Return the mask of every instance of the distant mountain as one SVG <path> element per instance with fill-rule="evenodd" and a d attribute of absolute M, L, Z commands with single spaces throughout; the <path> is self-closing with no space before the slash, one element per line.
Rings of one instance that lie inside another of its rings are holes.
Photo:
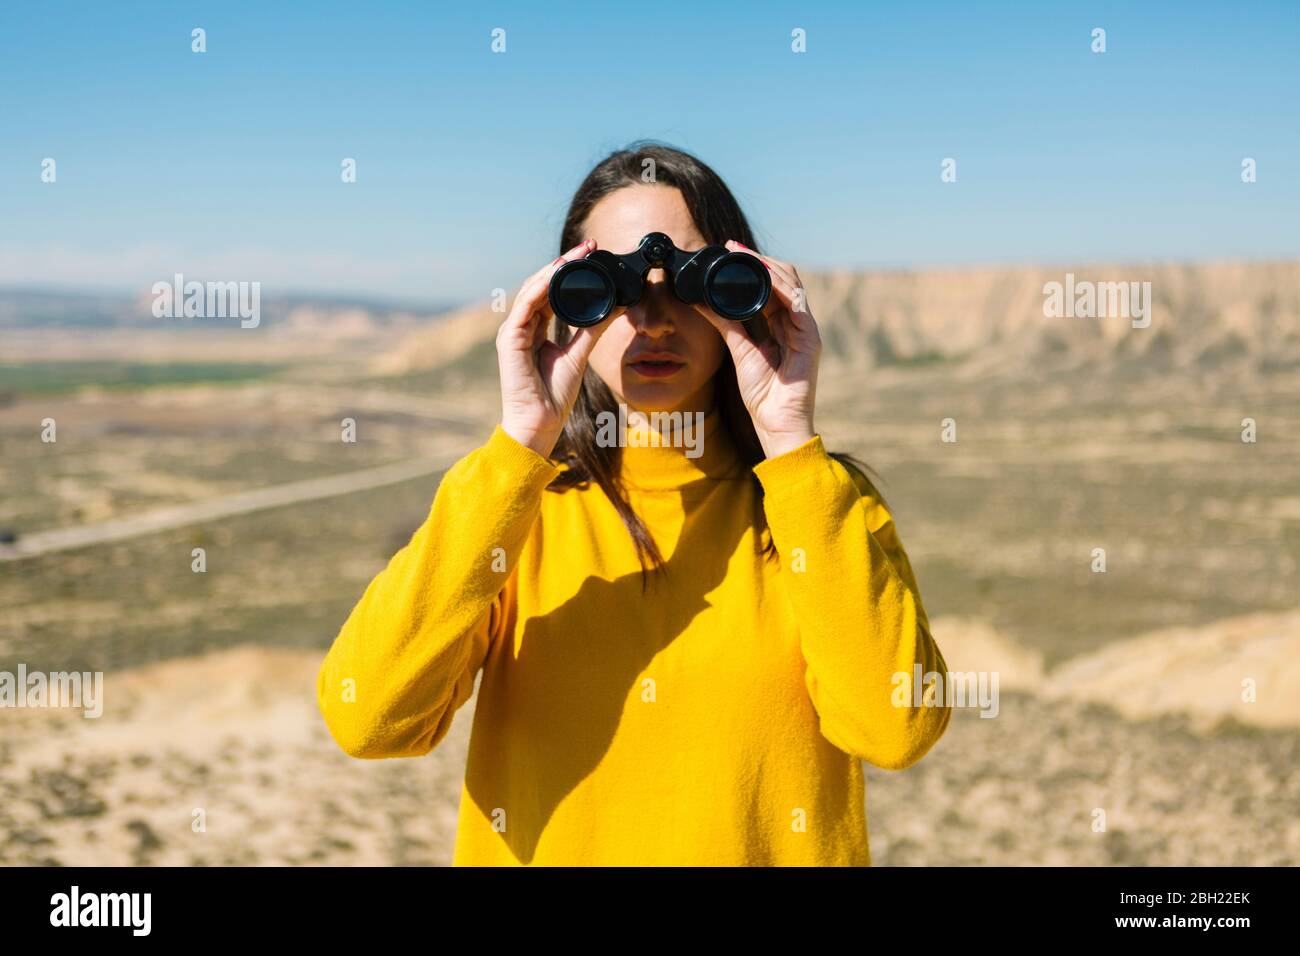
<path fill-rule="evenodd" d="M 505 316 L 484 304 L 463 307 L 439 317 L 435 322 L 410 332 L 400 340 L 396 346 L 376 357 L 372 364 L 373 371 L 380 375 L 398 375 L 441 368 L 456 362 L 476 347 L 493 341 Z"/>
<path fill-rule="evenodd" d="M 1196 264 L 1106 265 L 1000 268 L 881 273 L 833 273 L 804 276 L 809 298 L 822 330 L 825 349 L 839 363 L 854 368 L 960 359 L 981 370 L 1096 368 L 1211 369 L 1232 363 L 1259 370 L 1300 368 L 1300 261 L 1273 263 L 1217 262 Z M 1075 302 L 1087 305 L 1085 282 L 1099 289 L 1094 306 L 1107 299 L 1108 311 L 1115 305 L 1109 284 L 1134 283 L 1141 303 L 1145 283 L 1150 283 L 1147 318 L 1129 318 L 1126 313 L 1092 317 L 1050 313 L 1049 282 L 1075 290 Z"/>
<path fill-rule="evenodd" d="M 146 290 L 138 296 L 84 293 L 16 288 L 0 288 L 0 329 L 78 328 L 89 329 L 126 329 L 172 331 L 199 328 L 211 330 L 220 319 L 159 319 L 152 312 L 153 296 Z M 451 304 L 411 304 L 359 298 L 302 295 L 274 296 L 264 294 L 260 301 L 261 326 L 283 326 L 298 332 L 360 337 L 379 331 L 418 325 L 450 310 Z"/>
<path fill-rule="evenodd" d="M 0 289 L 0 329 L 41 328 L 109 328 L 138 324 L 141 320 L 136 304 L 130 297 L 79 293 L 50 292 L 18 289 Z M 156 322 L 146 309 L 144 315 Z"/>
<path fill-rule="evenodd" d="M 963 374 L 1046 372 L 1062 369 L 1205 370 L 1231 365 L 1258 372 L 1300 369 L 1300 262 L 1217 262 L 1194 264 L 1048 266 L 909 271 L 801 273 L 823 337 L 825 366 L 844 372 L 887 366 L 921 366 L 941 362 L 958 362 Z M 375 363 L 379 373 L 398 374 L 448 365 L 494 337 L 503 317 L 482 304 L 457 310 L 426 327 L 415 329 Z M 1085 282 L 1097 284 L 1106 309 L 1115 307 L 1120 282 L 1137 284 L 1133 312 L 1149 307 L 1148 320 L 1122 313 L 1091 317 L 1046 314 L 1049 282 L 1072 290 L 1075 305 L 1087 305 Z M 1142 298 L 1149 281 L 1149 304 Z"/>

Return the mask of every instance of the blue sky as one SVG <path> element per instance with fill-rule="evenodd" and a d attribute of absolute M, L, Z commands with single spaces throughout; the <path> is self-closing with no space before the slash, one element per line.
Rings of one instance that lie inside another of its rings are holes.
<path fill-rule="evenodd" d="M 590 165 L 610 149 L 646 136 L 693 151 L 720 172 L 742 201 L 765 251 L 808 268 L 1296 257 L 1300 235 L 1300 3 L 549 3 L 5 3 L 0 9 L 0 283 L 139 291 L 179 270 L 191 278 L 262 281 L 263 292 L 350 293 L 428 302 L 485 298 L 495 286 L 511 289 L 554 254 L 566 203 Z M 340 182 L 342 158 L 357 159 L 358 183 Z M 1241 183 L 1242 158 L 1258 161 L 1258 183 Z M 957 183 L 939 181 L 943 158 L 957 159 Z M 190 52 L 193 27 L 207 30 L 207 53 Z M 1092 28 L 1106 29 L 1107 53 L 1090 51 Z M 494 27 L 506 29 L 506 54 L 489 50 Z M 790 33 L 807 30 L 807 53 L 791 53 Z M 39 181 L 45 157 L 57 162 L 57 183 Z"/>

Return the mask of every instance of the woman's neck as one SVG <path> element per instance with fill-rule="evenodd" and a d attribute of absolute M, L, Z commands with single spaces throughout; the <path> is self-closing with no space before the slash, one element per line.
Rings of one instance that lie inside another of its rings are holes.
<path fill-rule="evenodd" d="M 706 413 L 702 411 L 664 411 L 644 413 L 631 412 L 615 426 L 623 439 L 620 445 L 620 472 L 626 484 L 643 489 L 673 489 L 703 479 L 730 477 L 738 468 L 740 460 L 722 422 L 720 412 L 715 408 Z M 608 440 L 611 435 L 598 432 L 598 440 Z"/>

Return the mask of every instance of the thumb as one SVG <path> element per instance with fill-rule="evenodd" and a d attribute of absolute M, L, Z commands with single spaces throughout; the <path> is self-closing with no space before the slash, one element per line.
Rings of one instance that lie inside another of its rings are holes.
<path fill-rule="evenodd" d="M 700 303 L 694 303 L 693 308 L 700 314 L 719 332 L 728 348 L 737 366 L 747 357 L 757 351 L 757 347 L 742 326 L 743 322 L 721 318 L 706 306 Z"/>

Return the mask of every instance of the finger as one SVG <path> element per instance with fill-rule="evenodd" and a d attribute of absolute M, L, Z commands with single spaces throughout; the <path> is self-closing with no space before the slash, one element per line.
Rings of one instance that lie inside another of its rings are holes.
<path fill-rule="evenodd" d="M 532 327 L 532 332 L 531 347 L 534 352 L 540 350 L 545 342 L 548 341 L 548 323 L 545 314 L 539 310 L 534 313 L 533 319 L 535 323 Z"/>
<path fill-rule="evenodd" d="M 770 337 L 775 340 L 784 348 L 788 347 L 792 331 L 788 308 L 777 300 L 773 298 L 771 308 L 764 310 L 764 317 L 767 321 Z"/>
<path fill-rule="evenodd" d="M 721 335 L 734 360 L 738 364 L 754 353 L 760 351 L 759 347 L 742 328 L 743 323 L 719 317 L 703 303 L 694 303 L 693 308 L 707 320 Z"/>
<path fill-rule="evenodd" d="M 790 285 L 797 288 L 802 286 L 802 282 L 794 265 L 784 261 L 775 259 L 771 257 L 763 257 L 765 262 L 775 271 L 782 275 Z"/>
<path fill-rule="evenodd" d="M 754 256 L 768 266 L 770 272 L 782 276 L 792 287 L 800 284 L 796 273 L 791 265 L 758 252 L 735 240 L 728 240 L 724 246 L 732 251 L 739 251 Z"/>
<path fill-rule="evenodd" d="M 597 247 L 594 240 L 588 239 L 574 247 L 540 269 L 525 281 L 516 295 L 509 315 L 506 320 L 506 324 L 516 327 L 523 327 L 538 319 L 538 312 L 544 318 L 549 311 L 546 301 L 550 281 L 555 272 L 564 262 L 582 258 Z"/>
<path fill-rule="evenodd" d="M 625 305 L 616 305 L 606 317 L 595 325 L 571 328 L 569 341 L 563 347 L 563 354 L 570 355 L 576 360 L 585 363 L 599 338 L 611 327 L 614 322 L 628 311 L 629 307 Z"/>
<path fill-rule="evenodd" d="M 555 270 L 563 263 L 584 257 L 596 248 L 595 240 L 589 238 L 578 244 L 560 256 L 538 269 L 531 278 L 544 278 L 548 280 Z"/>
<path fill-rule="evenodd" d="M 777 318 L 785 322 L 791 336 L 797 335 L 810 338 L 819 338 L 816 323 L 808 306 L 806 290 L 796 280 L 793 284 L 778 272 L 773 270 L 772 277 L 773 294 L 763 311 L 764 315 L 770 318 Z"/>
<path fill-rule="evenodd" d="M 773 268 L 771 275 L 772 290 L 778 303 L 791 312 L 799 311 L 798 307 L 806 307 L 802 288 L 793 283 L 789 278 Z"/>
<path fill-rule="evenodd" d="M 733 251 L 739 251 L 756 257 L 767 266 L 773 282 L 774 287 L 781 283 L 787 290 L 802 289 L 802 284 L 792 266 L 788 264 L 756 252 L 736 240 L 728 240 L 725 246 Z M 789 298 L 794 298 L 792 293 Z"/>
<path fill-rule="evenodd" d="M 563 346 L 563 354 L 569 357 L 576 363 L 579 369 L 584 368 L 587 361 L 598 340 L 619 316 L 626 312 L 626 308 L 620 308 L 611 312 L 605 319 L 593 326 L 580 327 L 574 330 L 568 343 Z"/>
<path fill-rule="evenodd" d="M 815 326 L 807 301 L 806 291 L 794 265 L 762 255 L 734 240 L 729 240 L 727 246 L 756 256 L 768 266 L 775 290 L 786 289 L 785 296 L 778 295 L 792 314 L 795 326 L 803 332 Z"/>

